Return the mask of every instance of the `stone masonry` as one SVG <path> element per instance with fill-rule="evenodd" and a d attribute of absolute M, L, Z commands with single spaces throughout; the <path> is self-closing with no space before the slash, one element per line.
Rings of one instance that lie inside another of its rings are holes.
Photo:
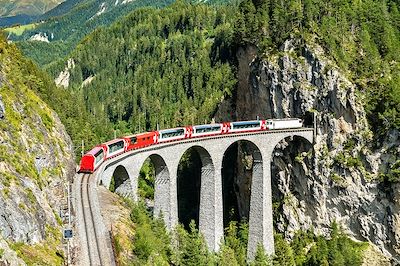
<path fill-rule="evenodd" d="M 195 148 L 200 155 L 202 163 L 200 197 L 199 229 L 203 234 L 210 249 L 218 251 L 223 235 L 222 165 L 223 157 L 228 148 L 237 141 L 249 141 L 254 148 L 253 154 L 254 162 L 251 190 L 249 226 L 248 259 L 254 258 L 258 243 L 263 244 L 267 254 L 274 254 L 274 248 L 271 180 L 271 164 L 273 157 L 273 152 L 277 144 L 284 139 L 296 136 L 302 137 L 313 143 L 314 133 L 313 129 L 297 129 L 295 130 L 279 130 L 216 136 L 160 144 L 143 149 L 131 151 L 111 159 L 104 163 L 96 173 L 97 182 L 108 188 L 117 167 L 124 167 L 129 177 L 130 187 L 134 188 L 130 194 L 135 201 L 137 197 L 137 188 L 139 172 L 145 160 L 150 157 L 156 169 L 154 213 L 158 216 L 162 212 L 167 228 L 172 229 L 178 222 L 177 173 L 179 163 L 182 156 L 189 148 Z"/>

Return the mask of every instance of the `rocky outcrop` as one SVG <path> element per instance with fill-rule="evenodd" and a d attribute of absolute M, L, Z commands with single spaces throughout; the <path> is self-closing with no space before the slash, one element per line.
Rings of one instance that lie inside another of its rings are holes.
<path fill-rule="evenodd" d="M 399 158 L 400 149 L 399 131 L 390 131 L 385 141 L 379 144 L 379 150 L 372 149 L 373 135 L 370 130 L 361 100 L 362 96 L 353 83 L 347 79 L 334 62 L 325 57 L 323 49 L 315 45 L 310 45 L 294 40 L 288 40 L 278 53 L 257 56 L 251 46 L 238 51 L 238 70 L 239 84 L 236 97 L 232 104 L 235 108 L 237 119 L 253 119 L 257 116 L 268 118 L 303 117 L 306 123 L 312 124 L 310 117 L 316 116 L 317 136 L 313 149 L 305 140 L 283 141 L 275 150 L 272 184 L 275 204 L 279 209 L 275 214 L 275 228 L 290 239 L 297 230 L 313 228 L 317 233 L 328 234 L 330 226 L 334 221 L 338 222 L 348 234 L 357 239 L 373 243 L 387 256 L 400 261 L 399 190 L 398 184 L 382 183 L 378 174 L 383 173 Z"/>
<path fill-rule="evenodd" d="M 62 87 L 66 88 L 69 86 L 70 76 L 70 70 L 74 69 L 75 67 L 75 63 L 73 59 L 71 58 L 67 60 L 67 65 L 64 70 L 65 71 L 61 71 L 59 75 L 55 80 L 55 84 L 58 86 L 62 86 Z M 83 87 L 83 84 L 82 85 Z"/>
<path fill-rule="evenodd" d="M 49 39 L 46 33 L 40 33 L 42 32 L 38 33 L 34 35 L 29 38 L 30 41 L 39 41 L 49 43 Z"/>
<path fill-rule="evenodd" d="M 38 84 L 31 74 L 29 82 L 25 79 L 30 70 L 24 69 L 25 64 L 20 61 L 19 54 L 12 45 L 5 45 L 0 39 L 0 46 L 3 52 L 0 62 L 0 76 L 4 82 L 0 87 L 1 110 L 7 114 L 0 122 L 0 247 L 5 256 L 0 256 L 0 265 L 21 265 L 21 258 L 28 264 L 47 265 L 60 265 L 62 261 L 63 248 L 61 242 L 62 223 L 59 214 L 61 207 L 67 203 L 65 192 L 67 182 L 75 172 L 72 143 L 63 126 L 57 116 L 35 93 L 30 87 L 42 86 L 41 80 Z"/>

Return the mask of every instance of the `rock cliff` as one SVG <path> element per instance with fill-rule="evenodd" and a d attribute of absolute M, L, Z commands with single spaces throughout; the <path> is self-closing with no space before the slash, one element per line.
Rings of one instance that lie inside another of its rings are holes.
<path fill-rule="evenodd" d="M 62 265 L 64 253 L 62 249 L 62 222 L 59 215 L 60 208 L 67 203 L 65 195 L 65 187 L 68 179 L 74 172 L 74 165 L 72 145 L 70 139 L 56 114 L 35 94 L 35 90 L 44 89 L 45 83 L 32 72 L 32 65 L 26 64 L 17 49 L 11 44 L 7 44 L 4 39 L 0 39 L 0 265 L 20 265 L 25 263 L 29 265 Z"/>
<path fill-rule="evenodd" d="M 239 83 L 235 98 L 229 103 L 223 103 L 222 108 L 232 105 L 238 120 L 244 119 L 267 118 L 302 117 L 307 122 L 312 122 L 309 118 L 315 115 L 317 132 L 316 142 L 312 145 L 301 139 L 284 140 L 275 149 L 273 167 L 273 185 L 275 227 L 277 231 L 284 233 L 287 239 L 291 238 L 297 230 L 313 228 L 318 234 L 328 234 L 331 223 L 337 221 L 349 235 L 356 239 L 373 243 L 387 256 L 396 261 L 400 260 L 400 185 L 382 180 L 382 173 L 386 173 L 400 158 L 400 148 L 399 131 L 391 130 L 383 142 L 376 143 L 367 120 L 363 104 L 364 96 L 337 66 L 327 57 L 321 47 L 290 39 L 277 52 L 258 55 L 255 48 L 250 46 L 239 50 L 237 54 Z M 240 184 L 246 177 L 242 174 L 235 183 Z M 221 111 L 216 114 L 216 120 L 224 119 Z M 237 191 L 238 198 L 250 196 Z M 243 165 L 238 168 L 247 168 Z"/>

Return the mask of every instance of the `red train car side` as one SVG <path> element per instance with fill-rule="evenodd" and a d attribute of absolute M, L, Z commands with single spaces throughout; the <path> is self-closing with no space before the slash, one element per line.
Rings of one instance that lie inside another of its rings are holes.
<path fill-rule="evenodd" d="M 135 135 L 129 136 L 123 138 L 127 144 L 126 150 L 128 151 L 134 149 L 142 148 L 156 143 L 156 132 L 148 132 L 139 134 Z"/>

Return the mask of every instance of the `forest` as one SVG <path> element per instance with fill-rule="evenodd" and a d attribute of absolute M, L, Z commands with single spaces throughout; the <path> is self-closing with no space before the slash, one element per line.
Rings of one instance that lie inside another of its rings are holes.
<path fill-rule="evenodd" d="M 215 9 L 200 5 L 186 5 L 182 3 L 177 3 L 170 7 L 159 10 L 149 8 L 138 10 L 125 19 L 116 23 L 109 29 L 99 29 L 85 39 L 71 55 L 75 63 L 75 68 L 71 70 L 70 89 L 83 94 L 88 110 L 98 116 L 103 116 L 114 124 L 118 135 L 129 132 L 138 132 L 160 128 L 174 127 L 174 126 L 209 122 L 217 106 L 225 97 L 230 96 L 234 88 L 235 80 L 233 68 L 229 62 L 232 57 L 228 42 L 233 36 L 232 17 L 233 13 L 226 12 L 225 8 Z M 91 80 L 90 84 L 85 82 Z"/>
<path fill-rule="evenodd" d="M 83 39 L 68 57 L 74 59 L 76 67 L 71 72 L 70 90 L 81 96 L 87 110 L 98 117 L 110 121 L 119 135 L 128 132 L 135 132 L 175 126 L 210 121 L 219 103 L 226 98 L 235 96 L 236 76 L 236 50 L 247 45 L 257 46 L 260 56 L 279 53 L 280 46 L 287 38 L 298 39 L 305 43 L 318 43 L 357 87 L 377 139 L 383 137 L 393 128 L 400 129 L 400 119 L 399 50 L 399 38 L 400 16 L 397 2 L 377 0 L 357 1 L 329 1 L 306 0 L 276 1 L 272 0 L 258 1 L 245 0 L 239 4 L 219 5 L 192 4 L 179 1 L 164 9 L 146 8 L 134 11 L 108 28 L 99 28 Z M 59 61 L 46 69 L 55 78 L 64 67 Z"/>

